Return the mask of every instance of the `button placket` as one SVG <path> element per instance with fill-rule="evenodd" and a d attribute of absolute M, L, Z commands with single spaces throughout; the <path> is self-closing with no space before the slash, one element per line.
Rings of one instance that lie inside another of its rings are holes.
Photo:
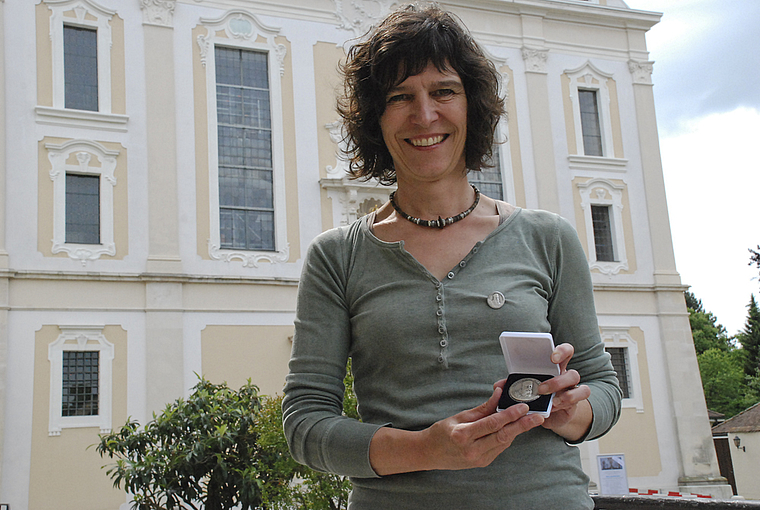
<path fill-rule="evenodd" d="M 448 367 L 447 357 L 448 334 L 444 317 L 444 297 L 443 295 L 444 289 L 443 285 L 437 285 L 437 293 L 435 299 L 437 305 L 436 310 L 436 315 L 438 327 L 440 352 L 437 359 L 438 363 L 444 367 Z"/>

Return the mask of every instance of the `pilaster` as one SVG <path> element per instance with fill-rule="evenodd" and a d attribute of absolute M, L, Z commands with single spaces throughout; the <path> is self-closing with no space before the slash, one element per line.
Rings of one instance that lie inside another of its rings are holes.
<path fill-rule="evenodd" d="M 653 62 L 630 60 L 629 67 L 632 76 L 641 159 L 654 267 L 653 275 L 656 291 L 658 317 L 668 377 L 668 393 L 673 406 L 672 418 L 676 429 L 679 472 L 678 486 L 685 492 L 709 493 L 722 498 L 730 498 L 732 492 L 725 479 L 721 477 L 713 444 L 696 356 L 683 294 L 678 288 L 681 284 L 679 275 L 676 270 L 667 206 L 655 112 L 651 78 Z"/>
<path fill-rule="evenodd" d="M 146 282 L 146 415 L 150 416 L 151 412 L 159 412 L 169 403 L 184 395 L 184 354 L 183 331 L 183 288 L 180 282 Z"/>
<path fill-rule="evenodd" d="M 559 197 L 552 129 L 547 74 L 548 49 L 539 48 L 523 47 L 522 54 L 525 64 L 527 90 L 528 110 L 530 114 L 530 124 L 535 170 L 535 176 L 538 193 L 538 208 L 555 212 L 559 212 Z"/>
<path fill-rule="evenodd" d="M 5 69 L 4 0 L 0 0 L 0 459 L 3 458 L 5 431 L 6 398 L 7 386 L 8 332 L 9 296 L 8 294 L 9 278 L 7 271 L 9 266 L 5 235 L 7 198 L 6 193 L 6 144 L 5 79 L 8 74 Z M 2 468 L 3 463 L 0 461 L 0 494 L 4 494 L 2 484 L 3 477 Z"/>
<path fill-rule="evenodd" d="M 146 108 L 148 171 L 149 252 L 146 268 L 147 273 L 181 273 L 181 266 L 179 251 L 179 227 L 176 122 L 176 93 L 174 69 L 173 28 L 172 23 L 176 0 L 141 0 L 145 48 Z"/>

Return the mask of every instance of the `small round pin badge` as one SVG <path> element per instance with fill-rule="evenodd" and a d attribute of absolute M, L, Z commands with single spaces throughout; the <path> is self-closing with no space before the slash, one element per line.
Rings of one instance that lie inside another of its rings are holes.
<path fill-rule="evenodd" d="M 498 291 L 494 291 L 488 296 L 487 301 L 488 305 L 493 309 L 499 309 L 504 305 L 506 300 L 504 295 Z"/>

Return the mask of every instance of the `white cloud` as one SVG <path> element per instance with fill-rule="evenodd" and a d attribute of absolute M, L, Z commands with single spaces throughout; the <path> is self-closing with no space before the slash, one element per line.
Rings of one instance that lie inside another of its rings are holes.
<path fill-rule="evenodd" d="M 681 133 L 661 138 L 661 149 L 677 267 L 685 284 L 692 285 L 692 290 L 704 303 L 706 309 L 714 313 L 732 335 L 743 327 L 750 295 L 760 290 L 757 268 L 748 267 L 749 249 L 760 243 L 760 229 L 758 225 L 760 198 L 760 163 L 755 155 L 760 138 L 760 111 L 742 108 L 728 113 L 714 114 L 689 122 Z"/>
<path fill-rule="evenodd" d="M 759 245 L 758 208 L 760 201 L 760 165 L 755 155 L 760 138 L 760 67 L 757 62 L 760 51 L 760 39 L 757 35 L 757 21 L 760 17 L 760 0 L 735 0 L 729 3 L 717 0 L 626 0 L 630 8 L 664 13 L 662 19 L 646 36 L 650 57 L 655 62 L 653 80 L 663 165 L 677 268 L 683 280 L 732 335 L 743 327 L 750 295 L 760 291 L 757 268 L 750 267 L 748 249 Z"/>

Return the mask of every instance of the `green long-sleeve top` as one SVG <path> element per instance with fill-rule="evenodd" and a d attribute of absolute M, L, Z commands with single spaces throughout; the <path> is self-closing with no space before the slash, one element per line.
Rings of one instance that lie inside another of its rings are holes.
<path fill-rule="evenodd" d="M 587 260 L 575 232 L 568 222 L 549 212 L 517 209 L 510 215 L 502 214 L 502 223 L 439 282 L 404 249 L 403 242 L 383 242 L 371 233 L 373 213 L 346 227 L 335 228 L 318 236 L 308 250 L 299 287 L 293 346 L 283 405 L 285 433 L 295 459 L 315 469 L 350 476 L 354 486 L 349 508 L 353 510 L 375 509 L 520 508 L 593 508 L 587 493 L 588 479 L 581 469 L 578 448 L 541 426 L 521 435 L 489 467 L 455 471 L 426 471 L 379 477 L 369 463 L 369 444 L 375 432 L 383 426 L 419 431 L 439 420 L 485 402 L 491 396 L 493 383 L 508 376 L 499 341 L 501 331 L 551 332 L 557 345 L 566 341 L 576 348 L 569 366 L 580 373 L 582 383 L 591 387 L 592 426 L 585 439 L 594 439 L 609 430 L 619 416 L 621 396 L 615 373 L 600 339 Z M 342 416 L 345 366 L 351 356 L 361 422 Z M 497 291 L 506 297 L 503 307 L 491 308 L 487 297 Z"/>

